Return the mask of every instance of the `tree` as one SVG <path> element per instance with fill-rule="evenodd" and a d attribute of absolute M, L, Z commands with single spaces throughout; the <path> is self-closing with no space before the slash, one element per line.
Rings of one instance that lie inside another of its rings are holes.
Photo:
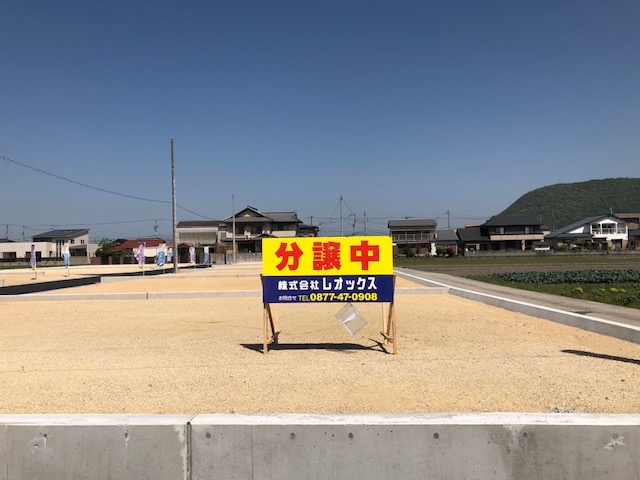
<path fill-rule="evenodd" d="M 108 256 L 112 253 L 110 251 L 118 245 L 118 241 L 105 238 L 100 240 L 98 248 L 95 255 L 98 256 Z"/>

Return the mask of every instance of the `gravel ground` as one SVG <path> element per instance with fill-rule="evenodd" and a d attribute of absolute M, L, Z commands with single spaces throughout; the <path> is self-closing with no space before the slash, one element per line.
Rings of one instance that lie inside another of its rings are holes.
<path fill-rule="evenodd" d="M 378 304 L 355 304 L 369 324 L 352 338 L 334 316 L 343 304 L 276 305 L 281 330 L 280 343 L 265 356 L 262 352 L 262 308 L 258 265 L 182 271 L 176 275 L 118 280 L 60 291 L 64 293 L 243 290 L 255 290 L 255 297 L 201 299 L 56 301 L 54 292 L 50 301 L 13 301 L 0 298 L 0 390 L 0 413 L 259 413 L 332 413 L 493 412 L 565 412 L 640 413 L 640 346 L 445 294 L 407 293 L 406 288 L 419 286 L 398 278 L 396 304 L 399 355 L 390 355 L 381 344 L 382 305 Z"/>

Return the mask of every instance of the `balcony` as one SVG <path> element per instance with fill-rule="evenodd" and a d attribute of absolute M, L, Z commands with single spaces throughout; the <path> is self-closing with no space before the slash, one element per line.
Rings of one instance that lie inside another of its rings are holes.
<path fill-rule="evenodd" d="M 430 233 L 422 232 L 416 233 L 392 233 L 392 240 L 395 242 L 400 242 L 404 243 L 409 242 L 431 242 L 434 236 Z"/>

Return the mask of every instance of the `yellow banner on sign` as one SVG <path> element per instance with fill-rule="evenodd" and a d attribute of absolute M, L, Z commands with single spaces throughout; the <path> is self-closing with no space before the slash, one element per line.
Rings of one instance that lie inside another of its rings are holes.
<path fill-rule="evenodd" d="M 359 237 L 323 237 L 267 238 L 262 240 L 262 275 L 267 276 L 318 276 L 341 275 L 388 275 L 393 274 L 393 250 L 391 238 L 386 236 L 361 236 Z"/>

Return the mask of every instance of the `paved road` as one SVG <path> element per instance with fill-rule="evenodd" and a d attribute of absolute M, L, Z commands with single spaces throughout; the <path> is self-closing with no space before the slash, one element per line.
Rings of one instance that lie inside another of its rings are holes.
<path fill-rule="evenodd" d="M 430 272 L 405 268 L 397 268 L 396 273 L 401 276 L 412 276 L 414 280 L 418 280 L 427 284 L 445 286 L 474 291 L 513 300 L 544 306 L 561 310 L 617 322 L 640 328 L 640 310 L 601 303 L 582 300 L 496 285 L 442 273 Z"/>

